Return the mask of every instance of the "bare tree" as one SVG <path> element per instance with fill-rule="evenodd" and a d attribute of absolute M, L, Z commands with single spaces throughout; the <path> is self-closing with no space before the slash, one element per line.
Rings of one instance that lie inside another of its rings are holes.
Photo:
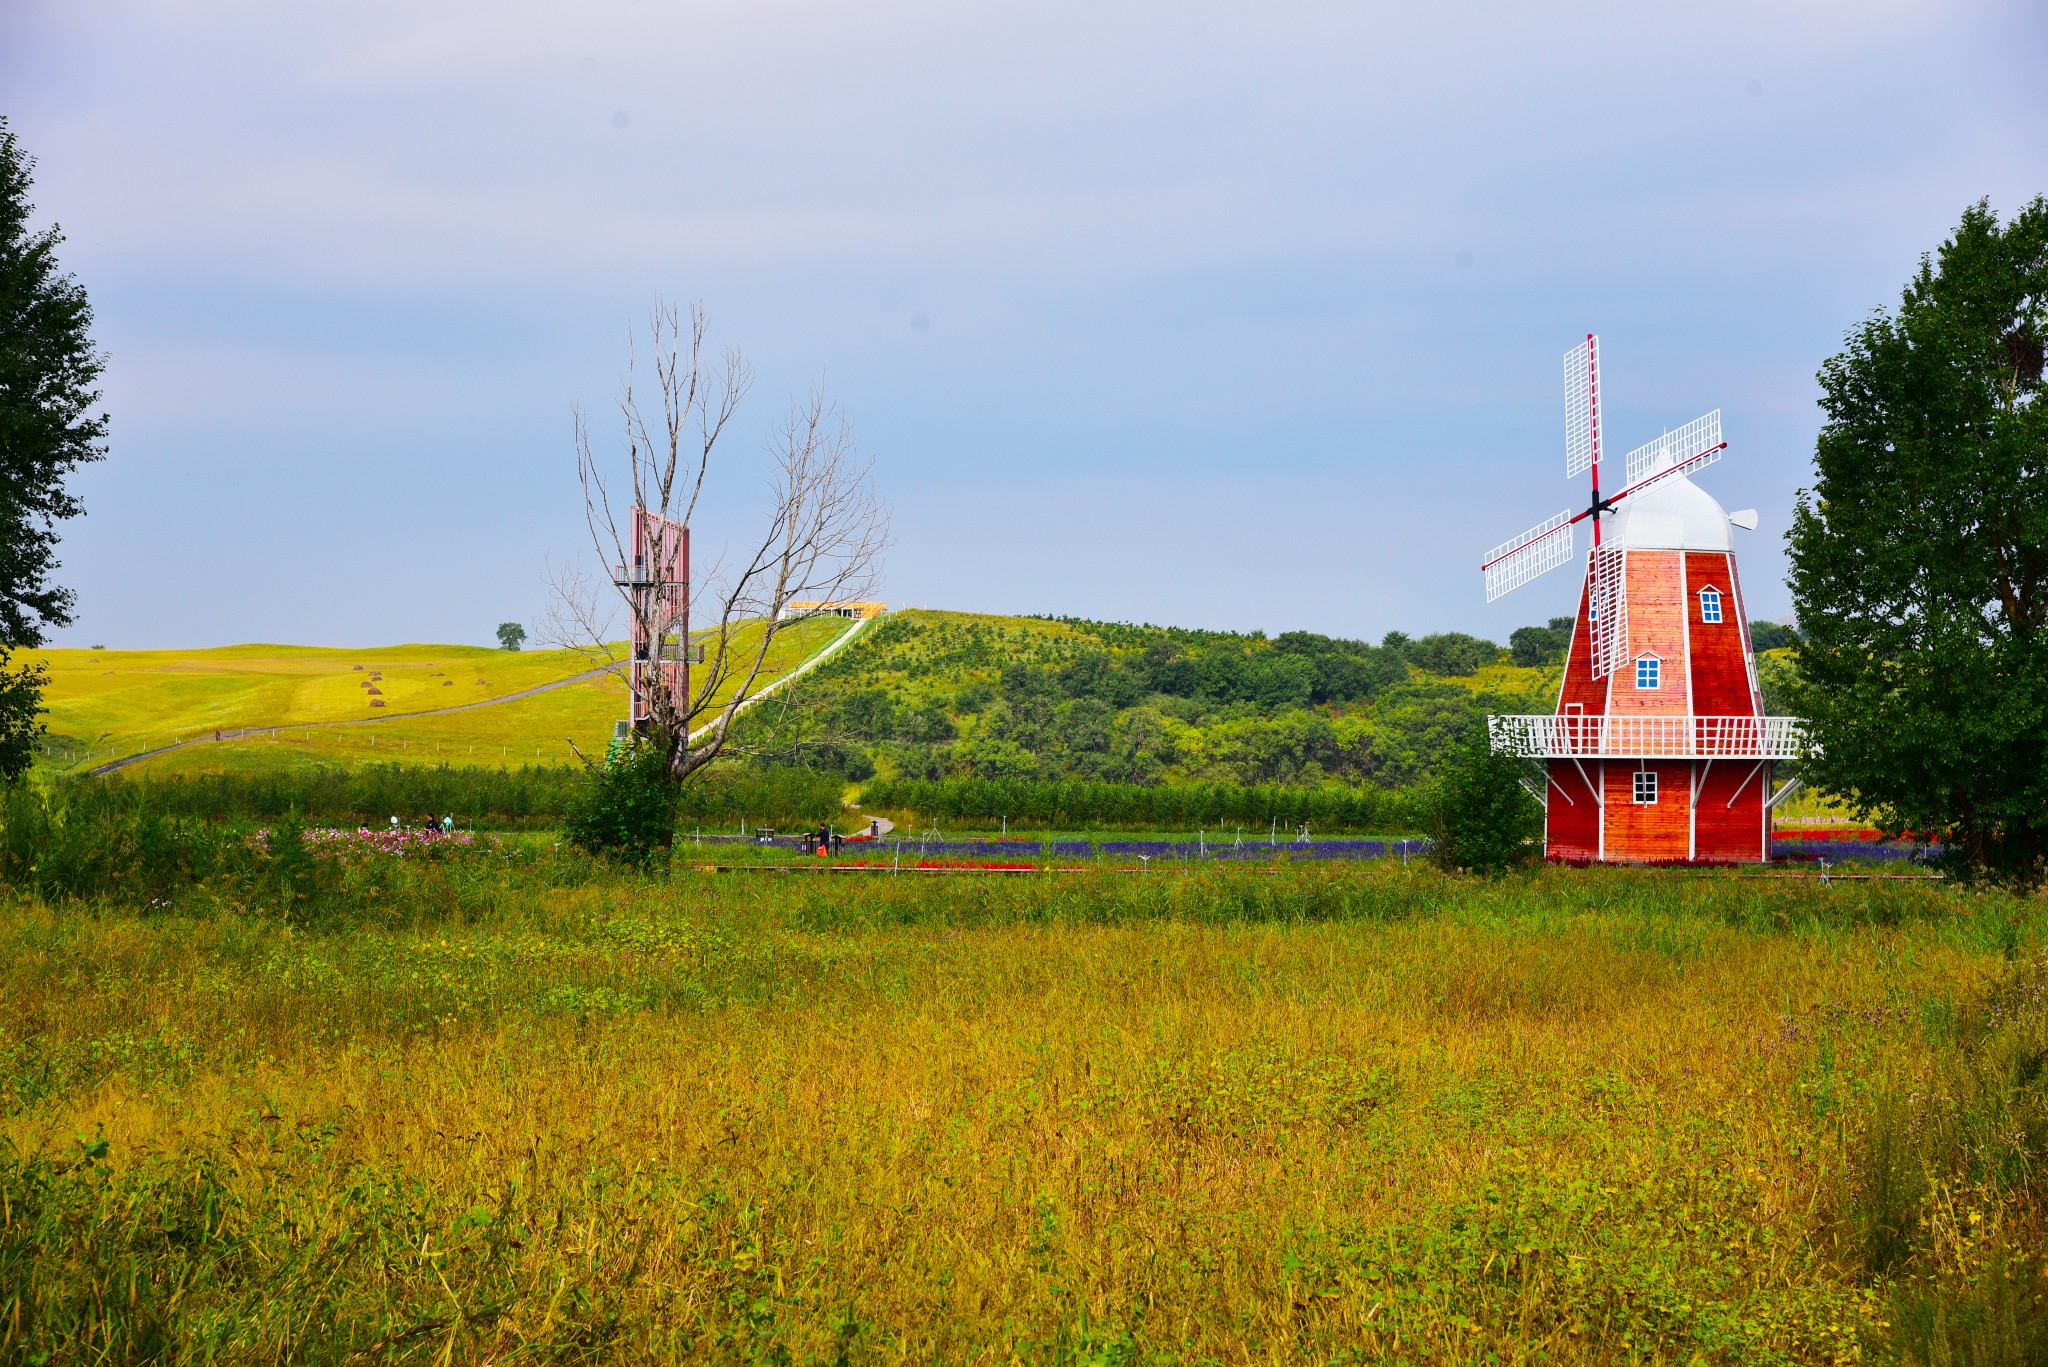
<path fill-rule="evenodd" d="M 870 461 L 857 454 L 850 425 L 818 391 L 797 402 L 768 442 L 764 480 L 770 499 L 764 526 L 697 584 L 682 586 L 689 607 L 632 579 L 633 509 L 687 529 L 693 524 L 719 446 L 753 378 L 737 351 L 707 359 L 705 317 L 695 306 L 686 315 L 657 300 L 648 319 L 655 393 L 645 405 L 639 385 L 640 343 L 635 337 L 619 402 L 624 451 L 614 462 L 596 454 L 581 409 L 575 415 L 575 446 L 589 534 L 601 563 L 617 568 L 601 582 L 575 570 L 551 574 L 555 604 L 548 631 L 557 644 L 579 650 L 626 682 L 640 700 L 650 737 L 666 750 L 669 774 L 679 782 L 724 753 L 756 753 L 773 748 L 791 711 L 790 690 L 781 690 L 774 712 L 743 741 L 734 732 L 735 720 L 776 684 L 770 661 L 783 634 L 819 611 L 793 605 L 859 599 L 872 594 L 889 530 L 888 512 L 873 489 Z M 689 662 L 687 691 L 672 691 L 661 669 L 632 670 L 632 658 L 609 639 L 620 606 L 655 662 Z M 711 623 L 692 632 L 689 621 Z"/>

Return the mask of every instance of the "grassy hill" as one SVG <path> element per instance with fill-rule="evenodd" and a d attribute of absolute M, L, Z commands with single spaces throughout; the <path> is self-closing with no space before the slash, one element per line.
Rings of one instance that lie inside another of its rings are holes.
<path fill-rule="evenodd" d="M 909 609 L 889 615 L 816 673 L 828 699 L 810 762 L 847 777 L 1075 779 L 1115 782 L 1371 783 L 1396 787 L 1428 772 L 1449 734 L 1480 711 L 1547 706 L 1556 670 L 1514 667 L 1495 646 L 1466 637 L 1393 638 L 1379 646 L 1298 632 L 1278 636 Z M 571 651 L 515 652 L 455 645 L 408 645 L 363 649 L 249 645 L 191 651 L 45 651 L 51 674 L 45 771 L 80 774 L 115 759 L 194 741 L 131 766 L 129 773 L 265 772 L 312 764 L 449 764 L 503 767 L 559 763 L 603 747 L 626 706 L 623 687 Z M 778 673 L 794 668 L 840 637 L 847 624 L 826 618 L 794 630 L 772 663 Z"/>
<path fill-rule="evenodd" d="M 1554 700 L 1557 667 L 1518 667 L 1494 644 L 1452 634 L 1411 641 L 1395 635 L 1378 646 L 1302 632 L 1276 636 L 1083 621 L 906 610 L 892 615 L 818 673 L 835 694 L 820 727 L 821 761 L 839 763 L 849 777 L 970 778 L 1141 783 L 1200 781 L 1251 784 L 1405 784 L 1429 773 L 1451 736 L 1484 711 L 1547 710 Z"/>
<path fill-rule="evenodd" d="M 573 651 L 516 652 L 452 645 L 404 645 L 360 650 L 278 645 L 246 645 L 191 651 L 43 651 L 51 672 L 45 768 L 56 773 L 84 772 L 115 758 L 191 740 L 203 741 L 146 760 L 134 770 L 159 773 L 263 770 L 312 763 L 459 763 L 502 767 L 570 761 L 570 743 L 601 752 L 626 705 L 624 686 L 608 676 L 585 678 L 591 664 Z M 835 618 L 802 623 L 782 637 L 770 663 L 777 675 L 796 667 L 840 636 L 849 625 Z M 213 733 L 279 727 L 270 734 L 213 743 Z"/>

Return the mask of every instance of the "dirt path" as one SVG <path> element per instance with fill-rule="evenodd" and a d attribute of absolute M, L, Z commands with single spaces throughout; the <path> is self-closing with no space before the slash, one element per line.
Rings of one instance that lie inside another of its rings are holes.
<path fill-rule="evenodd" d="M 308 722 L 218 730 L 213 735 L 201 735 L 117 759 L 87 770 L 85 775 L 95 777 L 112 773 L 143 761 L 186 747 L 274 734 L 286 731 L 354 727 L 448 715 L 505 704 L 604 676 L 609 670 L 601 667 L 569 677 L 521 690 L 498 697 L 449 707 L 410 712 L 395 712 L 380 716 L 319 722 Z"/>

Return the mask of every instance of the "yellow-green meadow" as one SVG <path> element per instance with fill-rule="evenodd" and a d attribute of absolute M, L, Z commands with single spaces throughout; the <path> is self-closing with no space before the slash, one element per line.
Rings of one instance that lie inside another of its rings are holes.
<path fill-rule="evenodd" d="M 2043 1341 L 2040 1059 L 2048 1056 L 2039 904 L 1909 882 L 1834 883 L 1561 869 L 1489 883 L 1396 866 L 998 877 L 621 874 L 529 838 L 406 860 L 365 858 L 332 875 L 318 913 L 290 913 L 262 880 L 188 888 L 159 907 L 17 899 L 0 908 L 0 1358 L 54 1360 L 944 1362 L 1690 1362 L 2021 1361 Z"/>
<path fill-rule="evenodd" d="M 47 721 L 61 772 L 84 772 L 116 759 L 198 740 L 129 768 L 135 775 L 262 769 L 310 762 L 468 764 L 496 767 L 573 762 L 575 748 L 600 756 L 626 706 L 626 687 L 610 675 L 589 676 L 598 662 L 577 651 L 508 651 L 452 645 L 408 645 L 355 650 L 323 647 L 247 645 L 184 651 L 48 650 L 33 656 L 48 664 Z M 837 618 L 798 622 L 779 637 L 768 661 L 770 683 L 826 647 L 849 627 Z M 736 646 L 743 651 L 760 629 L 749 625 L 736 634 Z M 212 741 L 212 735 L 253 729 L 264 734 Z"/>

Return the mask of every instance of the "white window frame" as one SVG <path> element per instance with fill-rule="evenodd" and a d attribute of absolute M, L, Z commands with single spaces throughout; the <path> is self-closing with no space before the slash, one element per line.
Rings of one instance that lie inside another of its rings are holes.
<path fill-rule="evenodd" d="M 1660 788 L 1658 771 L 1651 769 L 1642 769 L 1633 772 L 1633 800 L 1636 805 L 1655 805 L 1659 802 Z"/>
<path fill-rule="evenodd" d="M 1724 620 L 1723 604 L 1724 596 L 1717 587 L 1710 585 L 1702 588 L 1699 592 L 1701 611 L 1701 620 L 1703 624 L 1721 624 Z M 1712 595 L 1710 612 L 1708 595 Z"/>
<path fill-rule="evenodd" d="M 1635 687 L 1641 691 L 1661 691 L 1661 658 L 1652 653 L 1646 653 L 1635 658 Z M 1644 679 L 1646 665 L 1652 681 L 1646 685 Z"/>

